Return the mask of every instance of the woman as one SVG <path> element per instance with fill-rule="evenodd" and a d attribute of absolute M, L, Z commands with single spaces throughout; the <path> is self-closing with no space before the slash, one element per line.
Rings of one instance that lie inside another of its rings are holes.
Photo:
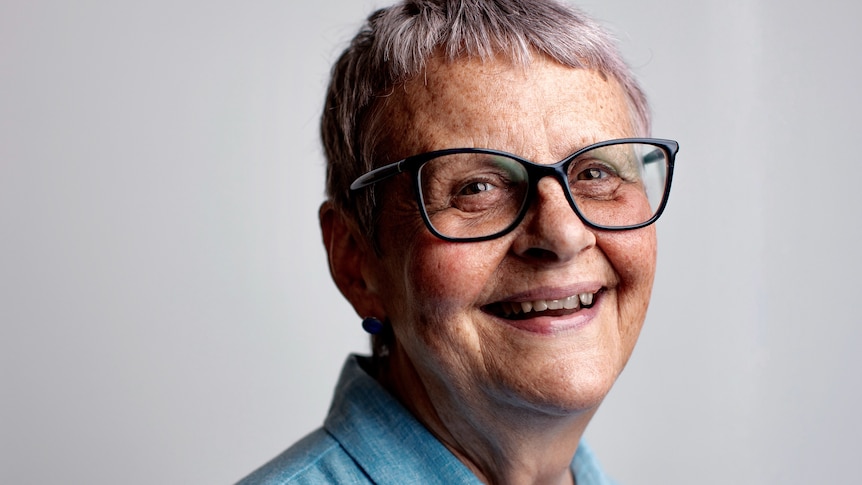
<path fill-rule="evenodd" d="M 629 357 L 646 314 L 655 269 L 656 243 L 654 225 L 666 201 L 676 142 L 643 138 L 650 132 L 646 100 L 605 33 L 580 13 L 548 0 L 411 0 L 374 13 L 335 65 L 321 125 L 328 164 L 328 199 L 319 211 L 332 277 L 373 335 L 373 357 L 349 357 L 324 426 L 245 479 L 244 483 L 437 483 L 610 484 L 580 437 Z"/>

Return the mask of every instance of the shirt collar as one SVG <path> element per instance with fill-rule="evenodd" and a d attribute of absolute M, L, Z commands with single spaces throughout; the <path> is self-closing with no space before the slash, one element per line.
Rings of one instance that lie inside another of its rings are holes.
<path fill-rule="evenodd" d="M 478 478 L 442 444 L 375 380 L 362 369 L 361 364 L 370 364 L 370 359 L 354 355 L 348 358 L 342 371 L 330 411 L 323 426 L 376 484 L 402 485 L 405 477 L 414 477 L 417 483 L 446 483 L 481 484 Z"/>

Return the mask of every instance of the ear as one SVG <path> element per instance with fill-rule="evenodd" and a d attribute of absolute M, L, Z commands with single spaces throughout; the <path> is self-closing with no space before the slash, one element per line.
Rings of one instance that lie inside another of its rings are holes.
<path fill-rule="evenodd" d="M 334 207 L 330 201 L 325 201 L 319 209 L 319 217 L 324 245 L 327 252 L 330 272 L 334 281 L 341 292 L 352 305 L 360 317 L 373 316 L 382 320 L 387 317 L 372 272 L 378 258 L 364 238 L 360 236 L 357 225 Z"/>

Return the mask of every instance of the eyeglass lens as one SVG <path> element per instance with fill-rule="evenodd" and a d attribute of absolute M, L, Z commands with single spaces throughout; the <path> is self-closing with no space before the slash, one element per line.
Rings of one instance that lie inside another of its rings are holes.
<path fill-rule="evenodd" d="M 449 238 L 476 238 L 490 236 L 505 230 L 515 222 L 525 208 L 531 183 L 527 168 L 517 159 L 499 154 L 477 153 L 453 153 L 434 158 L 424 164 L 419 171 L 419 184 L 425 211 L 429 222 L 438 233 Z M 662 147 L 643 143 L 621 143 L 594 148 L 579 155 L 565 164 L 570 199 L 584 218 L 593 224 L 608 227 L 620 227 L 640 224 L 651 219 L 659 209 L 665 192 L 669 156 Z"/>

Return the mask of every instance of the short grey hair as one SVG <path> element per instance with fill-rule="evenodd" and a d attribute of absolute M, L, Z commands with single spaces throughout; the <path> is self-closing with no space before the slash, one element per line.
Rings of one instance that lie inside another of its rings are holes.
<path fill-rule="evenodd" d="M 375 230 L 377 213 L 374 186 L 352 193 L 348 187 L 356 178 L 375 167 L 391 162 L 383 152 L 392 135 L 384 120 L 384 99 L 395 87 L 420 75 L 431 57 L 442 55 L 447 62 L 465 58 L 491 59 L 499 56 L 528 67 L 533 56 L 544 55 L 568 67 L 593 69 L 617 80 L 627 95 L 634 128 L 638 136 L 648 136 L 650 131 L 649 109 L 644 94 L 620 55 L 610 35 L 595 22 L 579 10 L 552 0 L 404 0 L 394 6 L 378 10 L 371 15 L 333 66 L 321 122 L 321 133 L 327 164 L 327 195 L 337 209 L 355 220 L 371 246 L 377 248 Z"/>

